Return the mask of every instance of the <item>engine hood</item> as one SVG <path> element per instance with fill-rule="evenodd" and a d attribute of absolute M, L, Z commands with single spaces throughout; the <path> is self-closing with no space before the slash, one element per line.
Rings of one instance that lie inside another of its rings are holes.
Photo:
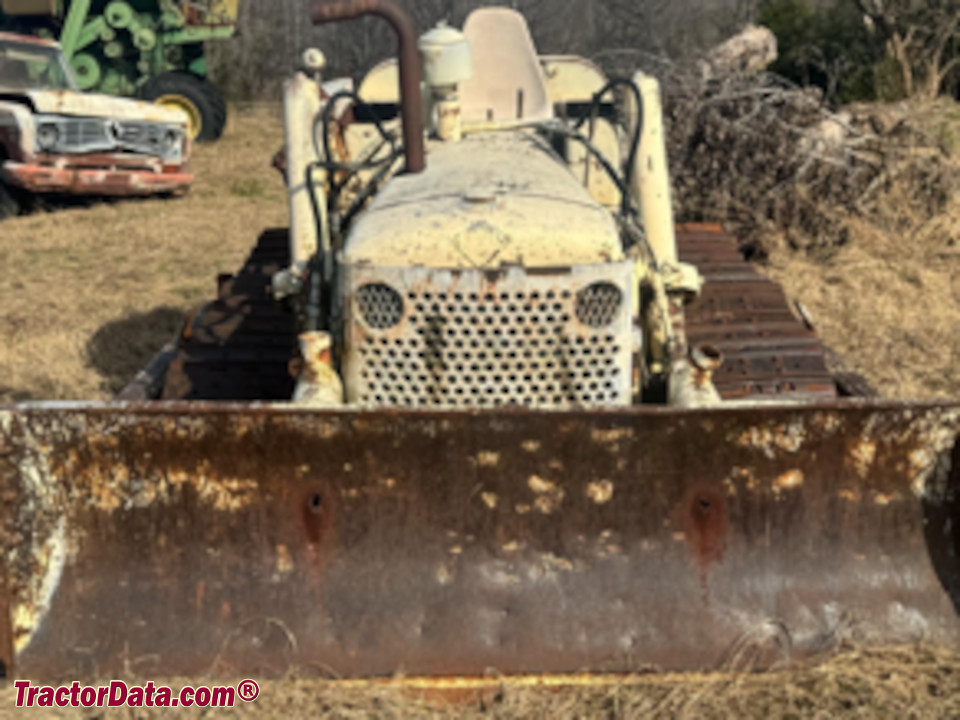
<path fill-rule="evenodd" d="M 401 267 L 415 266 L 460 269 L 495 269 L 505 266 L 564 267 L 622 261 L 623 255 L 619 232 L 611 213 L 595 202 L 543 139 L 531 132 L 496 132 L 468 137 L 459 143 L 437 143 L 429 148 L 426 170 L 421 174 L 398 176 L 390 181 L 351 229 L 343 258 L 349 264 Z"/>
<path fill-rule="evenodd" d="M 38 113 L 80 117 L 94 117 L 121 120 L 130 120 L 187 125 L 187 115 L 179 110 L 164 107 L 151 103 L 130 99 L 91 93 L 84 93 L 67 90 L 21 90 L 11 91 L 0 87 L 0 96 L 11 97 L 21 97 L 30 101 Z"/>

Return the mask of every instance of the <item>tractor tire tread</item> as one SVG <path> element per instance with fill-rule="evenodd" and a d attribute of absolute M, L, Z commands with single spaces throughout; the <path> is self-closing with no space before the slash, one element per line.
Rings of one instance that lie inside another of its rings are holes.
<path fill-rule="evenodd" d="M 138 96 L 142 99 L 152 101 L 166 95 L 182 95 L 195 105 L 200 113 L 202 125 L 197 140 L 201 142 L 210 142 L 220 139 L 225 127 L 227 116 L 227 106 L 217 86 L 207 79 L 190 73 L 177 71 L 165 73 L 149 80 L 139 89 Z"/>

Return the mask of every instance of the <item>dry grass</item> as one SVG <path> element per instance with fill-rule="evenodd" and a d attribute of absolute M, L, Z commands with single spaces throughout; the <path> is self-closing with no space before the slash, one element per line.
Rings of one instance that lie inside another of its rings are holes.
<path fill-rule="evenodd" d="M 334 720 L 494 720 L 543 719 L 624 720 L 634 718 L 708 720 L 728 718 L 779 720 L 858 718 L 901 720 L 960 717 L 960 656 L 922 647 L 901 647 L 882 651 L 849 650 L 826 662 L 774 673 L 719 673 L 712 675 L 647 675 L 630 678 L 621 683 L 559 690 L 520 689 L 507 683 L 488 692 L 444 698 L 403 689 L 396 684 L 349 688 L 335 683 L 294 678 L 263 683 L 258 701 L 231 709 L 178 709 L 177 718 L 215 717 L 227 719 L 257 716 L 302 718 L 322 717 Z M 114 712 L 78 711 L 56 713 L 15 710 L 16 692 L 8 689 L 0 693 L 0 719 L 23 717 L 95 718 L 104 715 L 125 718 L 160 718 L 169 715 L 159 710 L 125 709 Z M 170 686 L 180 688 L 184 681 L 173 681 Z M 211 682 L 194 679 L 191 684 Z"/>
<path fill-rule="evenodd" d="M 960 397 L 960 334 L 956 333 L 960 323 L 960 204 L 955 201 L 945 214 L 924 225 L 907 226 L 907 230 L 885 229 L 858 219 L 847 220 L 852 242 L 824 256 L 801 257 L 784 250 L 772 253 L 767 270 L 771 276 L 783 285 L 790 297 L 801 301 L 813 316 L 820 336 L 843 356 L 848 365 L 865 375 L 884 396 L 906 398 Z"/>
<path fill-rule="evenodd" d="M 188 311 L 212 295 L 216 273 L 236 269 L 262 229 L 287 223 L 281 184 L 268 162 L 282 140 L 277 112 L 257 107 L 239 113 L 221 144 L 198 148 L 193 165 L 199 179 L 190 197 L 76 207 L 2 223 L 0 251 L 0 330 L 6 341 L 0 349 L 0 400 L 35 398 L 78 399 L 107 398 L 168 339 Z M 343 718 L 723 718 L 937 718 L 960 717 L 960 657 L 925 648 L 902 648 L 879 652 L 852 649 L 824 664 L 769 675 L 649 676 L 620 687 L 547 693 L 507 688 L 484 701 L 450 706 L 422 701 L 390 688 L 347 690 L 323 682 L 293 679 L 267 684 L 257 704 L 208 714 L 226 718 L 257 714 Z M 960 395 L 960 373 L 954 361 L 960 352 L 960 236 L 959 206 L 924 226 L 849 222 L 851 242 L 828 256 L 799 257 L 784 250 L 773 252 L 767 270 L 813 313 L 824 338 L 890 396 Z M 12 692 L 0 693 L 0 717 L 14 716 Z"/>
<path fill-rule="evenodd" d="M 846 245 L 804 256 L 788 251 L 786 242 L 770 242 L 773 251 L 766 271 L 784 286 L 789 296 L 802 302 L 814 317 L 819 335 L 845 358 L 846 364 L 864 374 L 884 396 L 906 398 L 960 397 L 960 335 L 955 331 L 960 325 L 960 198 L 954 196 L 942 212 L 931 217 L 918 214 L 906 187 L 897 184 L 886 190 L 887 203 L 868 218 L 840 217 L 847 239 Z M 955 167 L 960 161 L 960 104 L 943 98 L 937 102 L 907 109 L 909 121 L 951 153 Z"/>

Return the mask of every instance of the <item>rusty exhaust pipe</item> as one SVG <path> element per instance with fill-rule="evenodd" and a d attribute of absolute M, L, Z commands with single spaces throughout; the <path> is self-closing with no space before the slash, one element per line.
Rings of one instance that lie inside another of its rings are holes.
<path fill-rule="evenodd" d="M 399 57 L 401 112 L 405 153 L 406 173 L 421 173 L 425 168 L 421 91 L 421 72 L 416 30 L 410 15 L 392 0 L 318 0 L 312 8 L 311 17 L 313 24 L 317 25 L 359 18 L 366 15 L 376 15 L 386 20 L 397 34 L 399 46 Z"/>

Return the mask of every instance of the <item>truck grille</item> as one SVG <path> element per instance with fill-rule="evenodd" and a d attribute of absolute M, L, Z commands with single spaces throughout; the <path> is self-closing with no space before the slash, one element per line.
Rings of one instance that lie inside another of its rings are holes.
<path fill-rule="evenodd" d="M 60 126 L 63 132 L 61 144 L 66 147 L 80 147 L 95 146 L 99 147 L 111 142 L 104 121 L 99 119 L 79 119 L 61 120 Z"/>
<path fill-rule="evenodd" d="M 84 153 L 126 151 L 176 160 L 183 155 L 183 130 L 178 126 L 166 124 L 131 120 L 115 121 L 99 118 L 86 118 L 55 116 L 36 116 L 37 126 L 55 126 L 59 135 L 55 146 L 43 149 L 50 152 Z M 174 134 L 172 144 L 166 141 L 169 132 Z"/>
<path fill-rule="evenodd" d="M 629 263 L 587 267 L 559 275 L 531 275 L 514 269 L 493 280 L 487 273 L 420 270 L 401 271 L 354 269 L 344 370 L 349 401 L 368 406 L 409 407 L 568 407 L 572 405 L 627 405 L 631 401 L 632 331 Z"/>

